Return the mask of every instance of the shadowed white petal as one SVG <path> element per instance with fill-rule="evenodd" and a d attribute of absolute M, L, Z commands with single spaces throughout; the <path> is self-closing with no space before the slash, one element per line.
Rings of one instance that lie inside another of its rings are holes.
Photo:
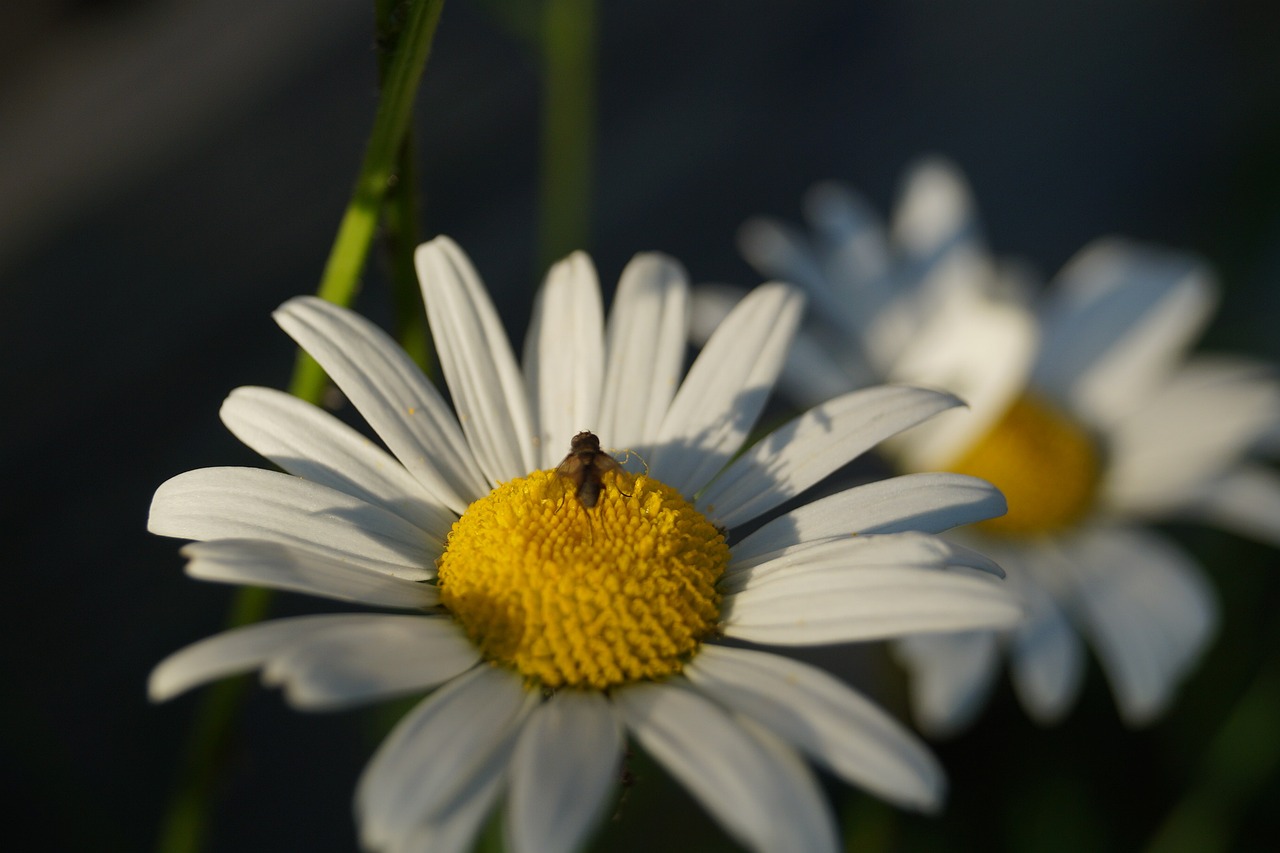
<path fill-rule="evenodd" d="M 438 826 L 460 802 L 474 804 L 495 775 L 505 774 L 505 764 L 492 761 L 495 752 L 510 749 L 521 722 L 537 697 L 523 687 L 518 677 L 504 670 L 482 665 L 447 684 L 405 716 L 385 739 L 363 773 L 356 790 L 356 810 L 361 822 L 361 840 L 366 847 L 398 849 L 409 836 L 426 826 Z"/>
<path fill-rule="evenodd" d="M 1254 362 L 1220 358 L 1199 358 L 1185 365 L 1144 402 L 1142 408 L 1117 423 L 1109 439 L 1110 461 L 1105 499 L 1121 510 L 1144 514 L 1174 512 L 1206 481 L 1233 466 L 1280 422 L 1280 388 L 1272 367 Z"/>
<path fill-rule="evenodd" d="M 967 632 L 908 636 L 894 643 L 892 647 L 896 657 L 908 671 L 912 717 L 921 729 L 932 737 L 945 737 L 953 735 L 969 725 L 981 710 L 999 672 L 1000 659 L 997 634 L 990 631 Z"/>
<path fill-rule="evenodd" d="M 425 490 L 401 464 L 368 439 L 324 411 L 292 395 L 269 388 L 241 387 L 231 393 L 219 411 L 224 424 L 244 443 L 291 474 L 333 488 L 391 511 L 442 542 L 457 516 Z"/>
<path fill-rule="evenodd" d="M 1033 383 L 1065 401 L 1095 423 L 1108 423 L 1129 409 L 1172 364 L 1207 322 L 1217 298 L 1210 273 L 1193 257 L 1110 239 L 1098 241 L 1084 248 L 1061 272 L 1050 288 L 1050 299 L 1043 312 L 1043 341 Z"/>
<path fill-rule="evenodd" d="M 182 549 L 182 554 L 189 559 L 185 572 L 194 578 L 225 583 L 242 584 L 303 593 L 373 606 L 412 609 L 428 608 L 438 603 L 438 592 L 435 586 L 392 576 L 297 547 L 257 540 L 220 539 L 215 541 L 189 544 Z"/>
<path fill-rule="evenodd" d="M 201 640 L 170 655 L 153 669 L 148 682 L 148 697 L 154 702 L 165 701 L 203 683 L 252 670 L 261 666 L 272 656 L 330 630 L 383 617 L 372 614 L 325 614 L 274 620 L 232 630 Z"/>
<path fill-rule="evenodd" d="M 278 324 L 305 350 L 315 358 L 396 457 L 420 483 L 450 509 L 460 514 L 471 501 L 489 490 L 451 409 L 417 366 L 387 334 L 359 315 L 314 297 L 298 297 L 287 302 L 273 314 Z"/>
<path fill-rule="evenodd" d="M 1217 621 L 1217 598 L 1194 562 L 1168 541 L 1140 529 L 1104 529 L 1091 532 L 1063 553 L 1073 572 L 1071 579 L 1080 616 L 1110 683 L 1123 719 L 1132 726 L 1147 724 L 1162 712 L 1214 633 Z"/>
<path fill-rule="evenodd" d="M 845 328 L 857 329 L 861 335 L 882 319 L 880 313 L 888 303 L 901 295 L 894 279 L 890 250 L 881 218 L 865 199 L 836 182 L 820 182 L 807 191 L 802 201 L 805 216 L 813 228 L 820 255 L 819 264 L 832 296 L 838 301 Z"/>
<path fill-rule="evenodd" d="M 658 253 L 638 253 L 622 272 L 609 317 L 606 338 L 607 363 L 597 432 L 606 448 L 644 449 L 656 434 L 682 377 L 689 318 L 689 298 L 686 272 L 675 260 Z"/>
<path fill-rule="evenodd" d="M 287 474 L 257 469 L 231 467 L 199 469 L 180 474 L 161 485 L 152 500 L 147 530 L 159 535 L 198 540 L 229 539 L 257 539 L 295 546 L 342 561 L 416 581 L 434 576 L 434 559 L 442 550 L 442 544 L 399 516 L 346 494 Z"/>
<path fill-rule="evenodd" d="M 801 408 L 812 408 L 849 391 L 878 383 L 874 373 L 864 362 L 864 357 L 853 339 L 830 334 L 806 323 L 797 334 L 789 351 L 777 387 L 788 399 Z M 720 284 L 703 284 L 696 286 L 693 293 L 690 338 L 697 347 L 703 345 L 736 304 L 746 296 L 748 290 Z"/>
<path fill-rule="evenodd" d="M 808 488 L 885 439 L 944 410 L 963 404 L 950 394 L 902 386 L 881 386 L 848 393 L 821 405 L 769 434 L 743 453 L 699 497 L 696 507 L 725 527 L 732 528 L 765 513 Z"/>
<path fill-rule="evenodd" d="M 851 534 L 892 533 L 915 531 L 934 533 L 1004 514 L 1007 508 L 1003 495 L 986 481 L 963 475 L 944 473 L 921 473 L 902 476 L 866 484 L 812 502 L 770 521 L 732 547 L 734 565 L 743 565 L 801 543 Z"/>
<path fill-rule="evenodd" d="M 517 853 L 540 853 L 547 850 L 569 853 L 580 848 L 598 819 L 608 797 L 616 785 L 624 745 L 622 723 L 611 702 L 599 693 L 562 689 L 533 711 L 521 731 L 511 763 L 509 802 L 505 824 L 506 848 Z"/>
<path fill-rule="evenodd" d="M 944 389 L 964 400 L 970 409 L 943 415 L 906 433 L 890 445 L 908 470 L 926 470 L 945 467 L 1001 418 L 1012 401 L 1024 391 L 1035 360 L 1038 337 L 1036 321 L 1030 308 L 1009 300 L 994 298 L 978 286 L 992 275 L 979 260 L 967 257 L 953 257 L 934 273 L 935 285 L 949 291 L 928 301 L 936 304 L 928 320 L 896 359 L 887 377 L 893 382 Z"/>
<path fill-rule="evenodd" d="M 838 680 L 816 668 L 775 655 L 744 649 L 706 645 L 684 670 L 693 685 L 725 707 L 749 717 L 847 780 L 900 806 L 931 811 L 940 807 L 946 783 L 940 766 L 924 744 L 880 708 Z"/>
<path fill-rule="evenodd" d="M 415 262 L 430 325 L 446 380 L 460 421 L 479 466 L 492 485 L 525 475 L 539 466 L 533 445 L 534 433 L 525 388 L 508 339 L 491 300 L 469 259 L 451 239 L 441 236 L 416 248 Z"/>
<path fill-rule="evenodd" d="M 914 532 L 892 534 L 870 534 L 834 538 L 796 545 L 778 552 L 744 561 L 732 560 L 719 585 L 722 592 L 737 592 L 764 582 L 778 572 L 803 572 L 813 568 L 830 566 L 897 565 L 942 568 L 957 566 L 979 570 L 998 577 L 1004 577 L 1004 571 L 987 556 L 966 547 L 929 534 Z"/>
<path fill-rule="evenodd" d="M 598 430 L 600 398 L 604 369 L 603 313 L 597 275 L 589 256 L 576 252 L 552 267 L 535 301 L 530 328 L 526 336 L 523 362 L 526 384 L 538 426 L 539 468 L 553 468 L 567 452 L 571 437 L 582 429 Z"/>
<path fill-rule="evenodd" d="M 296 708 L 308 710 L 334 710 L 431 688 L 460 674 L 479 661 L 479 652 L 454 621 L 444 617 L 372 615 L 361 621 L 333 627 L 273 654 L 263 665 L 262 680 L 265 685 L 283 687 L 288 702 Z"/>
<path fill-rule="evenodd" d="M 1240 466 L 1202 484 L 1179 509 L 1187 516 L 1280 547 L 1280 476 L 1273 470 L 1259 466 Z"/>
<path fill-rule="evenodd" d="M 1043 725 L 1056 723 L 1065 716 L 1075 701 L 1083 681 L 1085 663 L 1083 645 L 1076 631 L 1052 597 L 1035 582 L 1017 583 L 1016 590 L 1027 609 L 1027 619 L 1009 635 L 1010 649 L 1010 669 L 1014 687 L 1023 706 L 1031 717 Z"/>
<path fill-rule="evenodd" d="M 492 751 L 484 763 L 472 776 L 449 800 L 447 805 L 429 816 L 422 817 L 407 831 L 386 847 L 387 853 L 471 853 L 476 847 L 477 836 L 503 790 L 516 736 L 516 730 L 507 733 Z"/>
<path fill-rule="evenodd" d="M 781 645 L 805 645 L 881 639 L 917 632 L 939 632 L 986 628 L 1009 628 L 1023 617 L 1021 605 L 989 577 L 902 566 L 856 566 L 836 564 L 775 573 L 742 592 L 725 596 L 723 606 L 723 628 L 725 636 L 764 644 Z"/>
<path fill-rule="evenodd" d="M 804 301 L 799 292 L 785 285 L 769 284 L 756 289 L 737 305 L 698 355 L 664 418 L 648 460 L 651 475 L 690 497 L 708 483 L 737 452 L 767 401 L 799 321 Z"/>
<path fill-rule="evenodd" d="M 660 685 L 644 684 L 616 691 L 614 699 L 624 713 L 628 729 L 634 733 L 641 745 L 697 798 L 729 834 L 753 852 L 774 853 L 835 851 L 833 824 L 818 789 L 800 760 L 791 750 L 768 744 L 706 699 L 671 682 Z"/>

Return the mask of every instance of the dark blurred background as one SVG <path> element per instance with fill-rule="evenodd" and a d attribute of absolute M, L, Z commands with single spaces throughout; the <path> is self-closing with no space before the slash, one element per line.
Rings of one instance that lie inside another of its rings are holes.
<path fill-rule="evenodd" d="M 148 670 L 164 655 L 221 627 L 233 591 L 185 579 L 175 543 L 145 534 L 149 496 L 165 478 L 197 466 L 258 463 L 216 420 L 223 395 L 238 384 L 286 385 L 294 353 L 268 313 L 287 297 L 314 290 L 362 153 L 377 98 L 371 9 L 347 0 L 46 0 L 0 9 L 0 380 L 3 397 L 3 539 L 13 577 L 4 616 L 3 776 L 12 840 L 34 832 L 42 850 L 144 850 L 153 845 L 197 698 L 150 707 L 143 691 Z M 598 167 L 590 246 L 608 291 L 633 252 L 659 248 L 683 260 L 695 280 L 756 281 L 734 247 L 735 228 L 757 212 L 798 219 L 800 194 L 816 179 L 844 178 L 887 210 L 904 167 L 924 153 L 947 154 L 969 174 L 993 245 L 1050 274 L 1091 237 L 1114 232 L 1203 252 L 1223 275 L 1226 302 L 1205 343 L 1280 361 L 1280 13 L 1272 4 L 1180 0 L 1043 4 L 1008 1 L 761 2 L 600 3 Z M 1167 720 L 1136 734 L 1122 728 L 1096 666 L 1077 712 L 1053 731 L 1030 725 L 1004 686 L 978 728 L 939 749 L 953 781 L 949 809 L 940 819 L 902 817 L 833 785 L 862 850 L 1137 850 L 1176 806 L 1215 779 L 1204 752 L 1258 674 L 1280 661 L 1277 552 L 1212 531 L 1172 530 L 1205 561 L 1226 603 L 1223 635 Z M 448 0 L 418 102 L 416 127 L 425 237 L 448 232 L 474 257 L 517 341 L 524 331 L 536 271 L 539 63 L 526 31 L 537 4 Z M 215 814 L 214 851 L 354 850 L 350 794 L 384 720 L 357 713 L 317 716 L 292 713 L 274 692 L 254 689 Z M 695 807 L 656 784 L 638 788 L 599 849 L 642 849 L 688 837 L 691 851 L 721 841 Z M 1225 803 L 1232 850 L 1264 850 L 1280 833 L 1280 783 L 1266 766 Z M 383 268 L 375 259 L 357 306 L 383 323 L 390 318 Z M 314 611 L 313 602 L 279 598 L 277 613 Z M 890 679 L 883 700 L 901 711 L 900 685 Z"/>

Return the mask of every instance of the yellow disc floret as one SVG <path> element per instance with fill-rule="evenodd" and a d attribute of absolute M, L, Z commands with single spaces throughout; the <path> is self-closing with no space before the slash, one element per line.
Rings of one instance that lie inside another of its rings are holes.
<path fill-rule="evenodd" d="M 1027 393 L 1017 399 L 991 429 L 955 462 L 946 467 L 952 471 L 984 478 L 1002 490 L 1008 502 L 1008 514 L 975 525 L 984 532 L 1008 536 L 1033 536 L 1057 533 L 1075 524 L 1091 510 L 1096 499 L 1103 465 L 1097 446 L 1083 428 L 1046 401 Z"/>
<path fill-rule="evenodd" d="M 514 668 L 533 683 L 552 689 L 564 686 L 601 689 L 675 674 L 717 628 L 720 599 L 715 586 L 730 555 L 722 533 L 673 489 L 648 477 L 611 472 L 604 474 L 598 502 L 588 510 L 576 499 L 573 483 L 551 471 L 539 471 L 504 484 L 471 505 L 453 527 L 438 565 L 441 602 L 460 622 L 488 660 Z"/>

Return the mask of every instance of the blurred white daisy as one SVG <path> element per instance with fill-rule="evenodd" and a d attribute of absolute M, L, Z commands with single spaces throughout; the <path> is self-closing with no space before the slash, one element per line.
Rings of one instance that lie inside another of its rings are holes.
<path fill-rule="evenodd" d="M 1188 356 L 1187 351 L 1213 312 L 1214 286 L 1209 273 L 1192 257 L 1115 240 L 1098 241 L 1079 253 L 1040 296 L 1022 269 L 993 260 L 980 238 L 970 194 L 959 172 L 944 162 L 927 161 L 911 172 L 890 229 L 886 229 L 860 198 L 835 184 L 818 185 L 806 197 L 807 234 L 771 219 L 748 222 L 739 237 L 743 252 L 760 272 L 800 284 L 810 293 L 813 320 L 798 340 L 780 386 L 805 406 L 875 381 L 905 382 L 946 389 L 966 400 L 970 409 L 933 420 L 888 444 L 891 458 L 902 471 L 947 470 L 987 478 L 1005 492 L 1011 511 L 955 538 L 992 555 L 1027 602 L 1030 617 L 1014 631 L 913 638 L 896 646 L 912 675 L 914 714 L 925 730 L 941 735 L 968 723 L 981 707 L 1007 652 L 1014 686 L 1027 712 L 1044 723 L 1063 717 L 1078 694 L 1083 672 L 1082 633 L 1097 652 L 1123 719 L 1137 726 L 1161 713 L 1215 631 L 1216 599 L 1200 570 L 1184 552 L 1146 526 L 1154 519 L 1195 518 L 1280 545 L 1280 477 L 1248 456 L 1280 432 L 1280 391 L 1272 367 L 1237 357 Z M 741 295 L 711 286 L 696 295 L 694 338 L 700 337 Z"/>
<path fill-rule="evenodd" d="M 193 577 L 296 591 L 417 614 L 358 613 L 281 619 L 207 638 L 169 657 L 151 675 L 150 696 L 162 701 L 208 680 L 255 668 L 302 710 L 332 709 L 437 688 L 397 725 L 363 774 L 355 798 L 362 842 L 368 849 L 466 851 L 485 817 L 501 799 L 508 846 L 515 851 L 570 851 L 582 845 L 618 783 L 625 739 L 632 737 L 689 790 L 732 836 L 753 851 L 834 851 L 835 822 L 802 756 L 904 808 L 935 809 L 944 790 L 940 770 L 925 747 L 887 714 L 830 675 L 782 656 L 717 641 L 799 646 L 1014 624 L 1021 609 L 989 574 L 1000 571 L 983 556 L 923 533 L 992 517 L 1005 509 L 1002 496 L 985 482 L 954 473 L 905 476 L 843 491 L 773 518 L 737 541 L 733 531 L 771 511 L 880 441 L 957 404 L 951 395 L 905 387 L 875 387 L 830 400 L 738 454 L 774 383 L 801 314 L 800 294 L 782 285 L 761 286 L 732 311 L 680 382 L 690 306 L 686 277 L 674 261 L 641 254 L 625 269 L 607 326 L 593 264 L 580 253 L 553 267 L 537 300 L 521 373 L 493 306 L 469 260 L 450 240 L 440 238 L 419 248 L 416 259 L 431 326 L 457 415 L 387 335 L 355 314 L 313 298 L 292 299 L 275 314 L 280 325 L 321 364 L 390 450 L 384 450 L 317 408 L 268 388 L 238 388 L 221 409 L 228 428 L 285 472 L 238 468 L 197 469 L 169 480 L 156 492 L 148 525 L 157 534 L 199 540 L 183 548 Z M 628 473 L 590 450 L 556 470 L 575 435 L 586 429 L 647 462 L 645 473 Z"/>

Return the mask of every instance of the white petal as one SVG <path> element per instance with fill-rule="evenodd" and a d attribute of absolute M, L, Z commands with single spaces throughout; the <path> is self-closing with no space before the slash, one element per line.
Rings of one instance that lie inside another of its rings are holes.
<path fill-rule="evenodd" d="M 382 617 L 369 614 L 325 614 L 274 620 L 232 630 L 201 640 L 170 655 L 154 668 L 148 681 L 148 695 L 153 702 L 166 701 L 200 684 L 259 668 L 276 653 L 328 631 Z"/>
<path fill-rule="evenodd" d="M 895 208 L 893 227 L 893 244 L 898 246 L 919 266 L 925 266 L 958 245 L 975 242 L 978 237 L 977 215 L 971 191 L 963 175 L 955 165 L 943 158 L 931 157 L 913 165 L 907 174 Z"/>
<path fill-rule="evenodd" d="M 1014 686 L 1022 704 L 1032 718 L 1042 725 L 1055 724 L 1064 717 L 1074 703 L 1084 679 L 1084 651 L 1079 636 L 1051 595 L 1032 580 L 1016 584 L 1016 589 L 1027 609 L 1027 618 L 1010 636 L 1010 668 Z"/>
<path fill-rule="evenodd" d="M 908 671 L 909 689 L 913 718 L 921 729 L 932 737 L 947 737 L 955 734 L 972 723 L 984 705 L 999 672 L 999 652 L 997 634 L 988 630 L 957 633 L 914 635 L 893 643 L 894 655 Z"/>
<path fill-rule="evenodd" d="M 799 544 L 768 555 L 741 561 L 732 559 L 719 587 L 725 592 L 735 592 L 764 583 L 779 572 L 799 572 L 831 566 L 902 565 L 942 569 L 953 566 L 975 569 L 1000 577 L 1004 576 L 1003 570 L 989 558 L 976 551 L 933 535 L 915 532 L 872 534 L 834 538 Z"/>
<path fill-rule="evenodd" d="M 219 412 L 224 424 L 244 443 L 291 474 L 346 493 L 394 513 L 442 541 L 457 516 L 427 492 L 400 463 L 369 440 L 328 413 L 292 395 L 269 388 L 242 387 L 232 391 Z"/>
<path fill-rule="evenodd" d="M 188 558 L 187 573 L 194 578 L 225 583 L 242 584 L 303 593 L 373 606 L 412 609 L 428 608 L 438 603 L 438 592 L 435 586 L 388 575 L 300 548 L 259 540 L 220 539 L 215 541 L 189 544 L 182 549 L 182 554 Z"/>
<path fill-rule="evenodd" d="M 444 546 L 397 515 L 345 494 L 283 473 L 249 468 L 210 468 L 184 472 L 161 485 L 152 500 L 147 530 L 159 535 L 198 540 L 229 539 L 258 539 L 294 546 L 377 571 L 416 580 L 434 576 L 434 559 Z"/>
<path fill-rule="evenodd" d="M 965 401 L 970 410 L 939 417 L 908 432 L 891 446 L 901 456 L 902 466 L 910 470 L 928 470 L 947 466 L 1002 417 L 1012 401 L 1025 390 L 1035 359 L 1039 334 L 1032 310 L 1015 302 L 990 296 L 980 286 L 992 276 L 981 258 L 953 257 L 934 273 L 936 287 L 950 291 L 927 300 L 933 304 L 930 317 L 899 356 L 889 374 L 890 381 L 944 389 Z"/>
<path fill-rule="evenodd" d="M 453 620 L 444 617 L 371 615 L 365 620 L 343 625 L 310 636 L 304 641 L 276 651 L 263 665 L 263 684 L 283 687 L 290 705 L 304 710 L 332 710 L 428 689 L 459 675 L 479 662 L 479 652 Z"/>
<path fill-rule="evenodd" d="M 890 246 L 881 218 L 864 198 L 835 182 L 822 182 L 811 187 L 805 194 L 802 205 L 819 247 L 821 270 L 839 306 L 837 314 L 844 328 L 858 330 L 861 336 L 882 319 L 881 311 L 901 294 L 895 280 Z"/>
<path fill-rule="evenodd" d="M 961 401 L 948 394 L 903 386 L 880 386 L 850 393 L 820 405 L 785 425 L 754 444 L 717 477 L 696 502 L 699 509 L 725 527 L 731 528 L 757 517 L 808 488 L 885 439 L 944 410 L 961 405 Z"/>
<path fill-rule="evenodd" d="M 798 291 L 784 285 L 770 284 L 759 287 L 744 299 L 712 336 L 694 362 L 663 421 L 648 461 L 651 475 L 690 497 L 703 487 L 738 451 L 769 397 L 800 318 L 804 301 Z"/>
<path fill-rule="evenodd" d="M 525 341 L 524 360 L 525 379 L 538 424 L 539 468 L 553 468 L 568 451 L 570 440 L 577 431 L 598 429 L 600 399 L 604 368 L 603 313 L 597 275 L 589 257 L 581 252 L 576 252 L 552 267 L 535 302 L 531 324 Z"/>
<path fill-rule="evenodd" d="M 1023 617 L 1021 605 L 992 579 L 929 568 L 833 565 L 774 573 L 757 585 L 724 598 L 724 635 L 753 642 L 776 645 L 805 645 L 881 639 L 913 633 L 1011 627 Z"/>
<path fill-rule="evenodd" d="M 1102 240 L 1084 248 L 1062 271 L 1051 287 L 1051 298 L 1043 313 L 1044 336 L 1033 382 L 1085 414 L 1094 423 L 1109 423 L 1143 397 L 1145 389 L 1163 374 L 1207 322 L 1216 300 L 1214 283 L 1199 259 L 1116 240 Z"/>
<path fill-rule="evenodd" d="M 539 853 L 543 851 L 573 851 L 579 849 L 598 820 L 608 797 L 617 784 L 624 743 L 621 721 L 612 705 L 601 693 L 561 690 L 533 711 L 521 732 L 511 764 L 509 802 L 505 827 L 507 848 L 515 853 Z"/>
<path fill-rule="evenodd" d="M 1124 720 L 1132 725 L 1144 725 L 1162 713 L 1173 697 L 1174 690 L 1191 669 L 1213 635 L 1217 622 L 1217 599 L 1196 565 L 1181 551 L 1162 538 L 1138 529 L 1101 529 L 1084 536 L 1065 553 L 1073 572 L 1074 590 L 1086 632 L 1097 651 Z"/>
<path fill-rule="evenodd" d="M 616 692 L 615 700 L 624 712 L 627 725 L 644 748 L 695 796 L 732 837 L 754 852 L 774 853 L 835 851 L 834 830 L 818 790 L 795 754 L 765 744 L 713 704 L 689 690 L 670 683 L 633 686 Z"/>
<path fill-rule="evenodd" d="M 689 318 L 689 298 L 686 272 L 676 261 L 655 252 L 636 255 L 623 271 L 610 312 L 606 340 L 607 362 L 598 433 L 605 447 L 642 449 L 655 437 L 682 377 Z"/>
<path fill-rule="evenodd" d="M 1105 491 L 1108 502 L 1124 511 L 1149 515 L 1176 511 L 1203 483 L 1231 467 L 1280 422 L 1280 385 L 1275 380 L 1274 367 L 1251 362 L 1220 358 L 1199 358 L 1184 366 L 1145 401 L 1141 409 L 1118 422 L 1109 438 L 1110 463 Z"/>
<path fill-rule="evenodd" d="M 1190 517 L 1280 547 L 1280 475 L 1271 469 L 1260 466 L 1240 466 L 1200 485 L 1179 510 Z"/>
<path fill-rule="evenodd" d="M 778 656 L 746 649 L 706 645 L 684 670 L 693 685 L 723 706 L 750 717 L 844 778 L 900 806 L 932 811 L 941 805 L 946 783 L 940 766 L 924 744 L 874 703 L 819 669 Z"/>
<path fill-rule="evenodd" d="M 944 473 L 923 473 L 901 476 L 856 487 L 807 504 L 770 521 L 732 547 L 734 564 L 746 564 L 763 556 L 772 555 L 796 544 L 850 534 L 893 533 L 907 531 L 940 532 L 957 526 L 1001 515 L 1008 509 L 1003 495 L 986 481 L 963 475 Z"/>
<path fill-rule="evenodd" d="M 387 334 L 359 315 L 313 297 L 298 297 L 287 302 L 273 314 L 278 324 L 319 363 L 406 469 L 433 495 L 459 515 L 471 501 L 489 491 L 452 411 L 421 371 Z"/>
<path fill-rule="evenodd" d="M 823 333 L 810 323 L 803 326 L 796 336 L 777 384 L 778 392 L 800 408 L 811 408 L 849 391 L 877 383 L 875 376 L 850 338 Z M 690 339 L 697 346 L 702 346 L 738 302 L 749 292 L 729 285 L 701 284 L 693 290 Z"/>
<path fill-rule="evenodd" d="M 506 765 L 492 760 L 496 754 L 512 748 L 520 723 L 537 697 L 524 689 L 519 678 L 504 670 L 482 665 L 444 686 L 404 717 L 385 740 L 363 773 L 356 790 L 356 810 L 361 822 L 361 841 L 367 847 L 399 847 L 415 832 L 439 825 L 459 802 L 474 802 L 495 776 L 505 777 Z"/>
<path fill-rule="evenodd" d="M 441 236 L 418 247 L 414 256 L 429 321 L 440 360 L 461 424 L 481 469 L 492 485 L 525 475 L 539 466 L 533 444 L 534 434 L 525 388 L 507 337 L 492 302 L 469 259 L 451 239 Z"/>

